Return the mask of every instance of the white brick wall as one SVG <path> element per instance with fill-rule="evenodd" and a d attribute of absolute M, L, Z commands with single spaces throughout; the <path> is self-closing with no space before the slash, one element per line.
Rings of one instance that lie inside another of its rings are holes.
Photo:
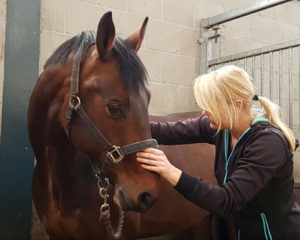
<path fill-rule="evenodd" d="M 149 16 L 149 23 L 143 44 L 139 54 L 147 68 L 150 79 L 149 86 L 153 94 L 150 106 L 150 112 L 156 114 L 195 110 L 197 107 L 193 98 L 192 87 L 193 80 L 199 73 L 199 45 L 195 42 L 199 36 L 199 31 L 198 27 L 201 19 L 225 12 L 255 2 L 251 0 L 140 0 L 42 0 L 41 27 L 41 52 L 40 65 L 42 66 L 47 58 L 60 43 L 83 30 L 95 30 L 101 15 L 107 11 L 112 11 L 117 33 L 120 36 L 125 37 L 139 28 L 145 16 Z M 246 17 L 220 26 L 221 39 L 214 45 L 213 58 L 223 56 L 257 48 L 279 42 L 291 40 L 299 37 L 300 33 L 300 1 L 294 1 Z"/>
<path fill-rule="evenodd" d="M 2 110 L 3 92 L 4 72 L 4 59 L 5 41 L 5 34 L 0 34 L 0 125 L 1 127 L 2 117 Z M 6 0 L 0 0 L 0 31 L 1 33 L 5 33 L 6 21 Z M 1 129 L 0 131 L 0 136 L 1 134 Z"/>

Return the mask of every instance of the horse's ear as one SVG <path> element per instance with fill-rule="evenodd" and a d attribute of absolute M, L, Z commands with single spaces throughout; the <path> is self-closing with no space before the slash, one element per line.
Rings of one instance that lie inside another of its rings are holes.
<path fill-rule="evenodd" d="M 144 36 L 146 28 L 148 21 L 148 17 L 146 17 L 143 23 L 141 29 L 137 31 L 128 37 L 127 37 L 126 41 L 129 46 L 130 46 L 136 51 L 138 51 L 142 43 Z"/>
<path fill-rule="evenodd" d="M 114 43 L 115 37 L 115 29 L 114 24 L 112 20 L 112 12 L 106 12 L 102 17 L 99 22 L 97 31 L 96 44 L 98 52 L 100 58 L 103 59 L 109 54 L 112 49 Z"/>

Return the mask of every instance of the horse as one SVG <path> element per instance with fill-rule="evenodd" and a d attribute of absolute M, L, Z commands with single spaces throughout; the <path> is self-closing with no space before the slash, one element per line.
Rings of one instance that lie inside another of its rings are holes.
<path fill-rule="evenodd" d="M 137 55 L 143 39 L 148 20 L 145 19 L 140 29 L 123 40 L 115 36 L 115 28 L 110 11 L 100 19 L 96 33 L 87 31 L 81 33 L 63 43 L 47 60 L 31 95 L 28 111 L 28 129 L 29 137 L 36 159 L 32 183 L 32 191 L 33 199 L 38 215 L 51 239 L 136 239 L 139 231 L 139 212 L 143 212 L 152 207 L 158 198 L 161 184 L 158 175 L 142 169 L 136 160 L 135 153 L 148 147 L 157 147 L 157 143 L 151 136 L 149 125 L 148 107 L 150 99 L 150 93 L 147 87 L 147 78 L 146 69 Z"/>
<path fill-rule="evenodd" d="M 100 20 L 96 34 L 92 32 L 84 32 L 64 42 L 48 59 L 32 93 L 28 111 L 28 129 L 30 141 L 36 158 L 32 187 L 34 205 L 50 239 L 132 239 L 155 236 L 172 232 L 184 231 L 189 232 L 189 239 L 213 239 L 211 231 L 211 218 L 208 212 L 188 202 L 167 183 L 159 178 L 157 174 L 142 169 L 135 159 L 135 152 L 148 147 L 157 147 L 157 142 L 151 138 L 149 123 L 148 107 L 150 99 L 150 93 L 146 85 L 146 70 L 137 55 L 145 33 L 148 18 L 146 18 L 140 29 L 124 40 L 116 37 L 111 12 L 107 12 Z M 213 158 L 214 148 L 206 143 L 177 146 L 161 146 L 173 164 L 190 174 L 197 175 L 212 183 L 216 183 L 213 174 Z M 198 116 L 200 112 L 188 114 L 178 114 L 165 117 L 152 116 L 150 120 L 175 120 Z"/>

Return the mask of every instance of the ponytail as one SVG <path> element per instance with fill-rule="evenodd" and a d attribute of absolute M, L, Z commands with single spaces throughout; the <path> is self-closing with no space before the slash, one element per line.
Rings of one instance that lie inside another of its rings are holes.
<path fill-rule="evenodd" d="M 261 104 L 265 112 L 264 115 L 268 118 L 269 122 L 281 130 L 287 139 L 289 143 L 291 151 L 294 152 L 296 149 L 296 140 L 294 135 L 292 131 L 280 118 L 280 107 L 276 104 L 272 102 L 268 99 L 264 97 L 258 96 L 258 100 Z"/>

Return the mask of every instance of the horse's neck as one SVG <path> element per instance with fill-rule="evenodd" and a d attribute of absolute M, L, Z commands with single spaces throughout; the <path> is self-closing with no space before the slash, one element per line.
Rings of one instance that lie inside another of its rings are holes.
<path fill-rule="evenodd" d="M 64 80 L 68 74 L 60 75 L 61 69 L 55 68 L 51 68 L 43 73 L 39 80 L 39 84 L 36 88 L 33 94 L 30 115 L 31 120 L 30 123 L 31 140 L 37 160 L 37 177 L 41 184 L 46 187 L 49 192 L 49 196 L 53 197 L 55 201 L 61 205 L 71 208 L 82 203 L 86 204 L 88 198 L 94 197 L 94 195 L 98 196 L 96 180 L 94 179 L 89 162 L 85 155 L 75 149 L 67 135 L 61 121 L 61 109 L 63 104 L 64 98 L 63 99 L 65 89 Z M 47 91 L 44 90 L 47 85 Z M 57 91 L 61 91 L 59 95 Z"/>
<path fill-rule="evenodd" d="M 52 189 L 49 189 L 50 191 L 59 192 L 59 196 L 57 196 L 57 201 L 62 204 L 62 208 L 66 209 L 75 208 L 79 207 L 85 203 L 90 197 L 95 195 L 97 186 L 89 164 L 84 154 L 80 152 L 73 149 L 67 149 L 64 151 L 61 149 L 56 149 L 52 147 L 48 149 L 49 158 L 45 160 L 47 160 L 48 167 L 49 169 L 48 182 L 52 181 Z M 95 191 L 91 191 L 88 189 L 95 189 Z"/>
<path fill-rule="evenodd" d="M 33 92 L 30 100 L 30 104 L 28 114 L 28 124 L 29 134 L 32 146 L 36 157 L 38 162 L 44 160 L 45 150 L 48 145 L 53 145 L 57 144 L 64 145 L 67 143 L 65 134 L 63 130 L 62 125 L 59 118 L 62 105 L 64 100 L 63 95 L 58 93 L 58 91 L 62 91 L 63 87 L 64 79 L 63 81 L 64 76 L 61 76 L 56 73 L 60 72 L 58 67 L 51 67 L 53 68 L 46 69 L 41 75 L 38 80 L 38 82 Z"/>

